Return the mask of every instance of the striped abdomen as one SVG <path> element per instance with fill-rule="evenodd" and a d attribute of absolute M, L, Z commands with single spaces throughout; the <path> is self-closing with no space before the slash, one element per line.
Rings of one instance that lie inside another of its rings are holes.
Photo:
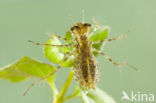
<path fill-rule="evenodd" d="M 88 37 L 83 36 L 85 37 L 81 37 L 77 44 L 75 57 L 76 57 L 74 65 L 74 71 L 76 78 L 80 84 L 80 85 L 89 89 L 91 88 L 95 88 L 96 83 L 97 85 L 98 77 L 98 72 L 99 72 L 97 64 L 93 57 L 90 44 L 87 38 Z"/>

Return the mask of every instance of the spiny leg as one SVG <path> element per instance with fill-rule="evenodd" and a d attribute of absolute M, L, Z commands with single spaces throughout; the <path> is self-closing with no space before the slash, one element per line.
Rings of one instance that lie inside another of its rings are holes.
<path fill-rule="evenodd" d="M 45 33 L 48 35 L 52 37 L 53 36 L 54 36 L 61 39 L 66 40 L 70 40 L 66 38 L 56 34 L 50 33 Z"/>
<path fill-rule="evenodd" d="M 95 21 L 95 18 L 92 19 L 95 24 L 96 29 L 98 26 L 99 28 L 99 23 L 96 19 Z"/>
<path fill-rule="evenodd" d="M 132 65 L 126 62 L 117 63 L 114 61 L 104 53 L 100 51 L 96 50 L 95 51 L 102 55 L 109 61 L 114 65 L 116 66 L 125 65 L 126 65 L 132 68 L 137 71 L 138 71 L 138 69 Z"/>
<path fill-rule="evenodd" d="M 28 40 L 28 42 L 30 42 L 36 45 L 45 46 L 51 46 L 60 47 L 64 47 L 73 46 L 73 44 L 68 44 L 60 45 L 48 44 L 42 44 L 34 42 L 35 41 Z"/>
<path fill-rule="evenodd" d="M 95 32 L 99 26 L 99 24 L 93 17 L 92 19 L 95 24 L 95 25 L 92 32 Z"/>
<path fill-rule="evenodd" d="M 118 36 L 114 38 L 106 39 L 100 41 L 94 42 L 92 42 L 94 43 L 92 44 L 97 43 L 110 42 L 121 39 L 122 38 L 128 33 L 131 31 L 127 31 L 127 32 Z"/>
<path fill-rule="evenodd" d="M 61 67 L 64 62 L 68 60 L 68 59 L 72 54 L 67 55 L 69 56 L 64 57 L 64 58 L 61 64 L 59 64 L 59 66 L 51 73 L 47 75 L 42 78 L 41 78 L 30 85 L 28 89 L 27 87 L 27 89 L 24 93 L 23 96 L 25 96 L 32 87 L 41 81 L 51 76 L 57 72 Z"/>

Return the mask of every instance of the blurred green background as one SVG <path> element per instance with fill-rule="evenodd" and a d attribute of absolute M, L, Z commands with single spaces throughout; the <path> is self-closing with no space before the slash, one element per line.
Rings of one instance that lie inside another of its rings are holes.
<path fill-rule="evenodd" d="M 52 32 L 63 36 L 70 26 L 77 22 L 82 21 L 82 10 L 86 11 L 85 12 L 85 21 L 93 23 L 92 18 L 94 18 L 102 25 L 109 25 L 111 28 L 111 35 L 109 35 L 109 38 L 117 36 L 131 30 L 126 37 L 120 40 L 109 43 L 106 44 L 103 50 L 109 56 L 116 61 L 127 61 L 132 64 L 139 68 L 139 73 L 126 66 L 120 67 L 116 67 L 107 61 L 101 56 L 97 58 L 100 68 L 100 81 L 98 85 L 101 88 L 113 97 L 118 103 L 123 103 L 120 99 L 122 96 L 122 92 L 123 90 L 129 93 L 132 91 L 136 92 L 147 93 L 147 94 L 152 93 L 156 95 L 156 28 L 156 0 L 0 0 L 0 64 L 0 68 L 17 60 L 23 56 L 28 56 L 42 61 L 49 62 L 44 56 L 42 47 L 36 46 L 31 44 L 26 41 L 31 40 L 44 43 L 49 37 L 44 33 L 48 32 Z M 11 83 L 6 80 L 0 80 L 0 103 L 52 103 L 52 94 L 50 89 L 46 83 L 42 82 L 31 89 L 27 96 L 23 97 L 22 94 L 25 90 L 34 80 L 27 80 L 26 82 L 16 83 Z M 68 74 L 69 69 L 62 69 L 57 73 L 56 82 L 59 89 L 64 81 L 64 79 Z M 72 102 L 76 103 L 80 103 L 82 101 L 77 98 L 77 102 L 73 101 Z M 71 100 L 66 102 L 71 103 Z M 147 103 L 146 101 L 141 103 Z M 128 103 L 127 101 L 124 102 Z"/>

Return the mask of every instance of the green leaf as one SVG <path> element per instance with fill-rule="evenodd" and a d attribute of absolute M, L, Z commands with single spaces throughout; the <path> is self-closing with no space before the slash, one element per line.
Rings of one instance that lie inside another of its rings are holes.
<path fill-rule="evenodd" d="M 67 31 L 66 35 L 65 33 L 65 39 L 67 39 L 71 40 L 72 39 L 72 35 L 70 31 Z"/>
<path fill-rule="evenodd" d="M 62 47 L 47 46 L 45 46 L 44 50 L 44 54 L 48 60 L 49 60 L 54 63 L 59 64 L 57 63 L 61 63 L 61 62 L 64 57 L 64 55 L 60 48 Z M 52 36 L 46 43 L 46 44 L 61 45 L 62 45 L 58 38 L 54 36 Z"/>
<path fill-rule="evenodd" d="M 82 95 L 83 99 L 85 102 L 83 103 L 116 103 L 115 100 L 106 93 L 98 88 L 95 89 L 97 90 L 89 90 L 88 93 L 86 93 L 83 91 L 82 90 Z"/>
<path fill-rule="evenodd" d="M 62 64 L 62 67 L 72 67 L 74 63 L 74 59 L 75 59 L 74 55 L 73 55 L 69 57 L 67 61 Z"/>
<path fill-rule="evenodd" d="M 92 44 L 92 47 L 96 49 L 97 50 L 101 50 L 103 45 L 103 43 L 96 43 Z M 93 56 L 98 56 L 99 53 L 95 51 L 91 52 L 95 55 Z"/>
<path fill-rule="evenodd" d="M 95 102 L 90 98 L 87 96 L 85 92 L 81 91 L 83 103 L 97 103 Z"/>
<path fill-rule="evenodd" d="M 71 48 L 67 47 L 61 47 L 49 46 L 45 46 L 44 50 L 44 54 L 48 60 L 54 63 L 59 64 L 61 63 L 64 58 L 64 54 L 68 54 L 67 55 L 72 51 Z M 62 44 L 57 37 L 54 36 L 46 42 L 46 44 L 61 45 L 62 45 Z M 63 67 L 72 67 L 74 60 L 74 56 L 72 56 L 69 58 L 68 59 L 62 66 Z"/>
<path fill-rule="evenodd" d="M 97 28 L 97 30 L 91 33 L 93 34 L 90 36 L 90 40 L 92 43 L 92 47 L 96 49 L 97 50 L 101 50 L 103 46 L 104 43 L 97 42 L 100 41 L 105 40 L 107 37 L 110 31 L 109 27 L 101 27 Z M 99 53 L 95 51 L 91 52 L 95 55 L 93 56 L 98 56 Z"/>
<path fill-rule="evenodd" d="M 71 31 L 67 31 L 67 33 L 65 35 L 65 39 L 68 39 L 64 41 L 67 43 L 68 45 L 68 43 L 73 44 L 74 43 Z M 71 52 L 73 49 L 74 48 L 70 48 Z"/>
<path fill-rule="evenodd" d="M 100 41 L 106 39 L 110 31 L 109 27 L 101 27 L 97 28 L 97 30 L 93 32 L 93 33 L 90 37 L 90 41 L 93 42 Z"/>
<path fill-rule="evenodd" d="M 7 79 L 12 82 L 17 82 L 22 81 L 28 78 L 33 77 L 43 77 L 49 74 L 50 73 L 54 70 L 54 66 L 53 66 L 49 64 L 42 63 L 38 61 L 32 59 L 28 57 L 25 56 L 18 61 L 12 64 L 7 66 L 7 67 L 2 68 L 2 70 L 0 70 L 0 79 Z"/>

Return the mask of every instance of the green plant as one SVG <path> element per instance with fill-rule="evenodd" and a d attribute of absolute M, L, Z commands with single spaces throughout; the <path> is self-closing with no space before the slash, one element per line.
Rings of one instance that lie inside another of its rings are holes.
<path fill-rule="evenodd" d="M 73 76 L 72 66 L 74 62 L 74 56 L 71 56 L 62 66 L 62 67 L 71 68 L 71 71 L 70 72 L 61 90 L 59 92 L 58 89 L 56 87 L 54 80 L 55 79 L 55 75 L 53 75 L 45 79 L 46 82 L 48 83 L 52 90 L 53 94 L 53 103 L 62 103 L 67 100 L 73 98 L 77 97 L 82 98 L 83 102 L 86 103 L 115 103 L 115 101 L 109 96 L 104 92 L 98 88 L 95 89 L 97 90 L 89 90 L 89 91 L 83 88 L 82 88 L 78 85 L 75 86 L 74 91 L 71 95 L 67 96 L 65 95 L 73 79 L 74 75 Z M 20 82 L 33 77 L 42 78 L 46 76 L 55 70 L 55 68 L 52 64 L 48 64 L 40 62 L 36 60 L 30 58 L 26 56 L 25 56 L 18 61 L 3 68 L 4 69 L 0 71 L 0 79 L 7 79 L 12 82 Z M 45 46 L 44 49 L 44 54 L 48 60 L 52 62 L 52 63 L 59 64 L 63 61 L 64 57 L 64 55 L 70 53 L 73 49 L 74 48 L 61 47 Z M 103 41 L 106 39 L 109 32 L 109 28 L 107 27 L 97 27 L 97 30 L 93 32 L 94 26 L 91 30 L 90 35 L 91 33 L 90 40 L 90 41 L 94 42 L 98 42 L 98 43 L 93 44 L 92 46 L 94 49 L 101 50 L 101 49 L 103 46 L 103 42 L 99 42 L 98 41 Z M 53 36 L 45 43 L 48 44 L 57 45 L 61 45 L 62 43 L 57 36 Z M 66 39 L 65 43 L 73 43 L 70 40 L 72 36 L 71 32 L 69 30 L 65 35 L 64 39 L 65 38 Z M 93 52 L 94 56 L 96 56 L 97 57 L 99 53 L 97 52 Z"/>

